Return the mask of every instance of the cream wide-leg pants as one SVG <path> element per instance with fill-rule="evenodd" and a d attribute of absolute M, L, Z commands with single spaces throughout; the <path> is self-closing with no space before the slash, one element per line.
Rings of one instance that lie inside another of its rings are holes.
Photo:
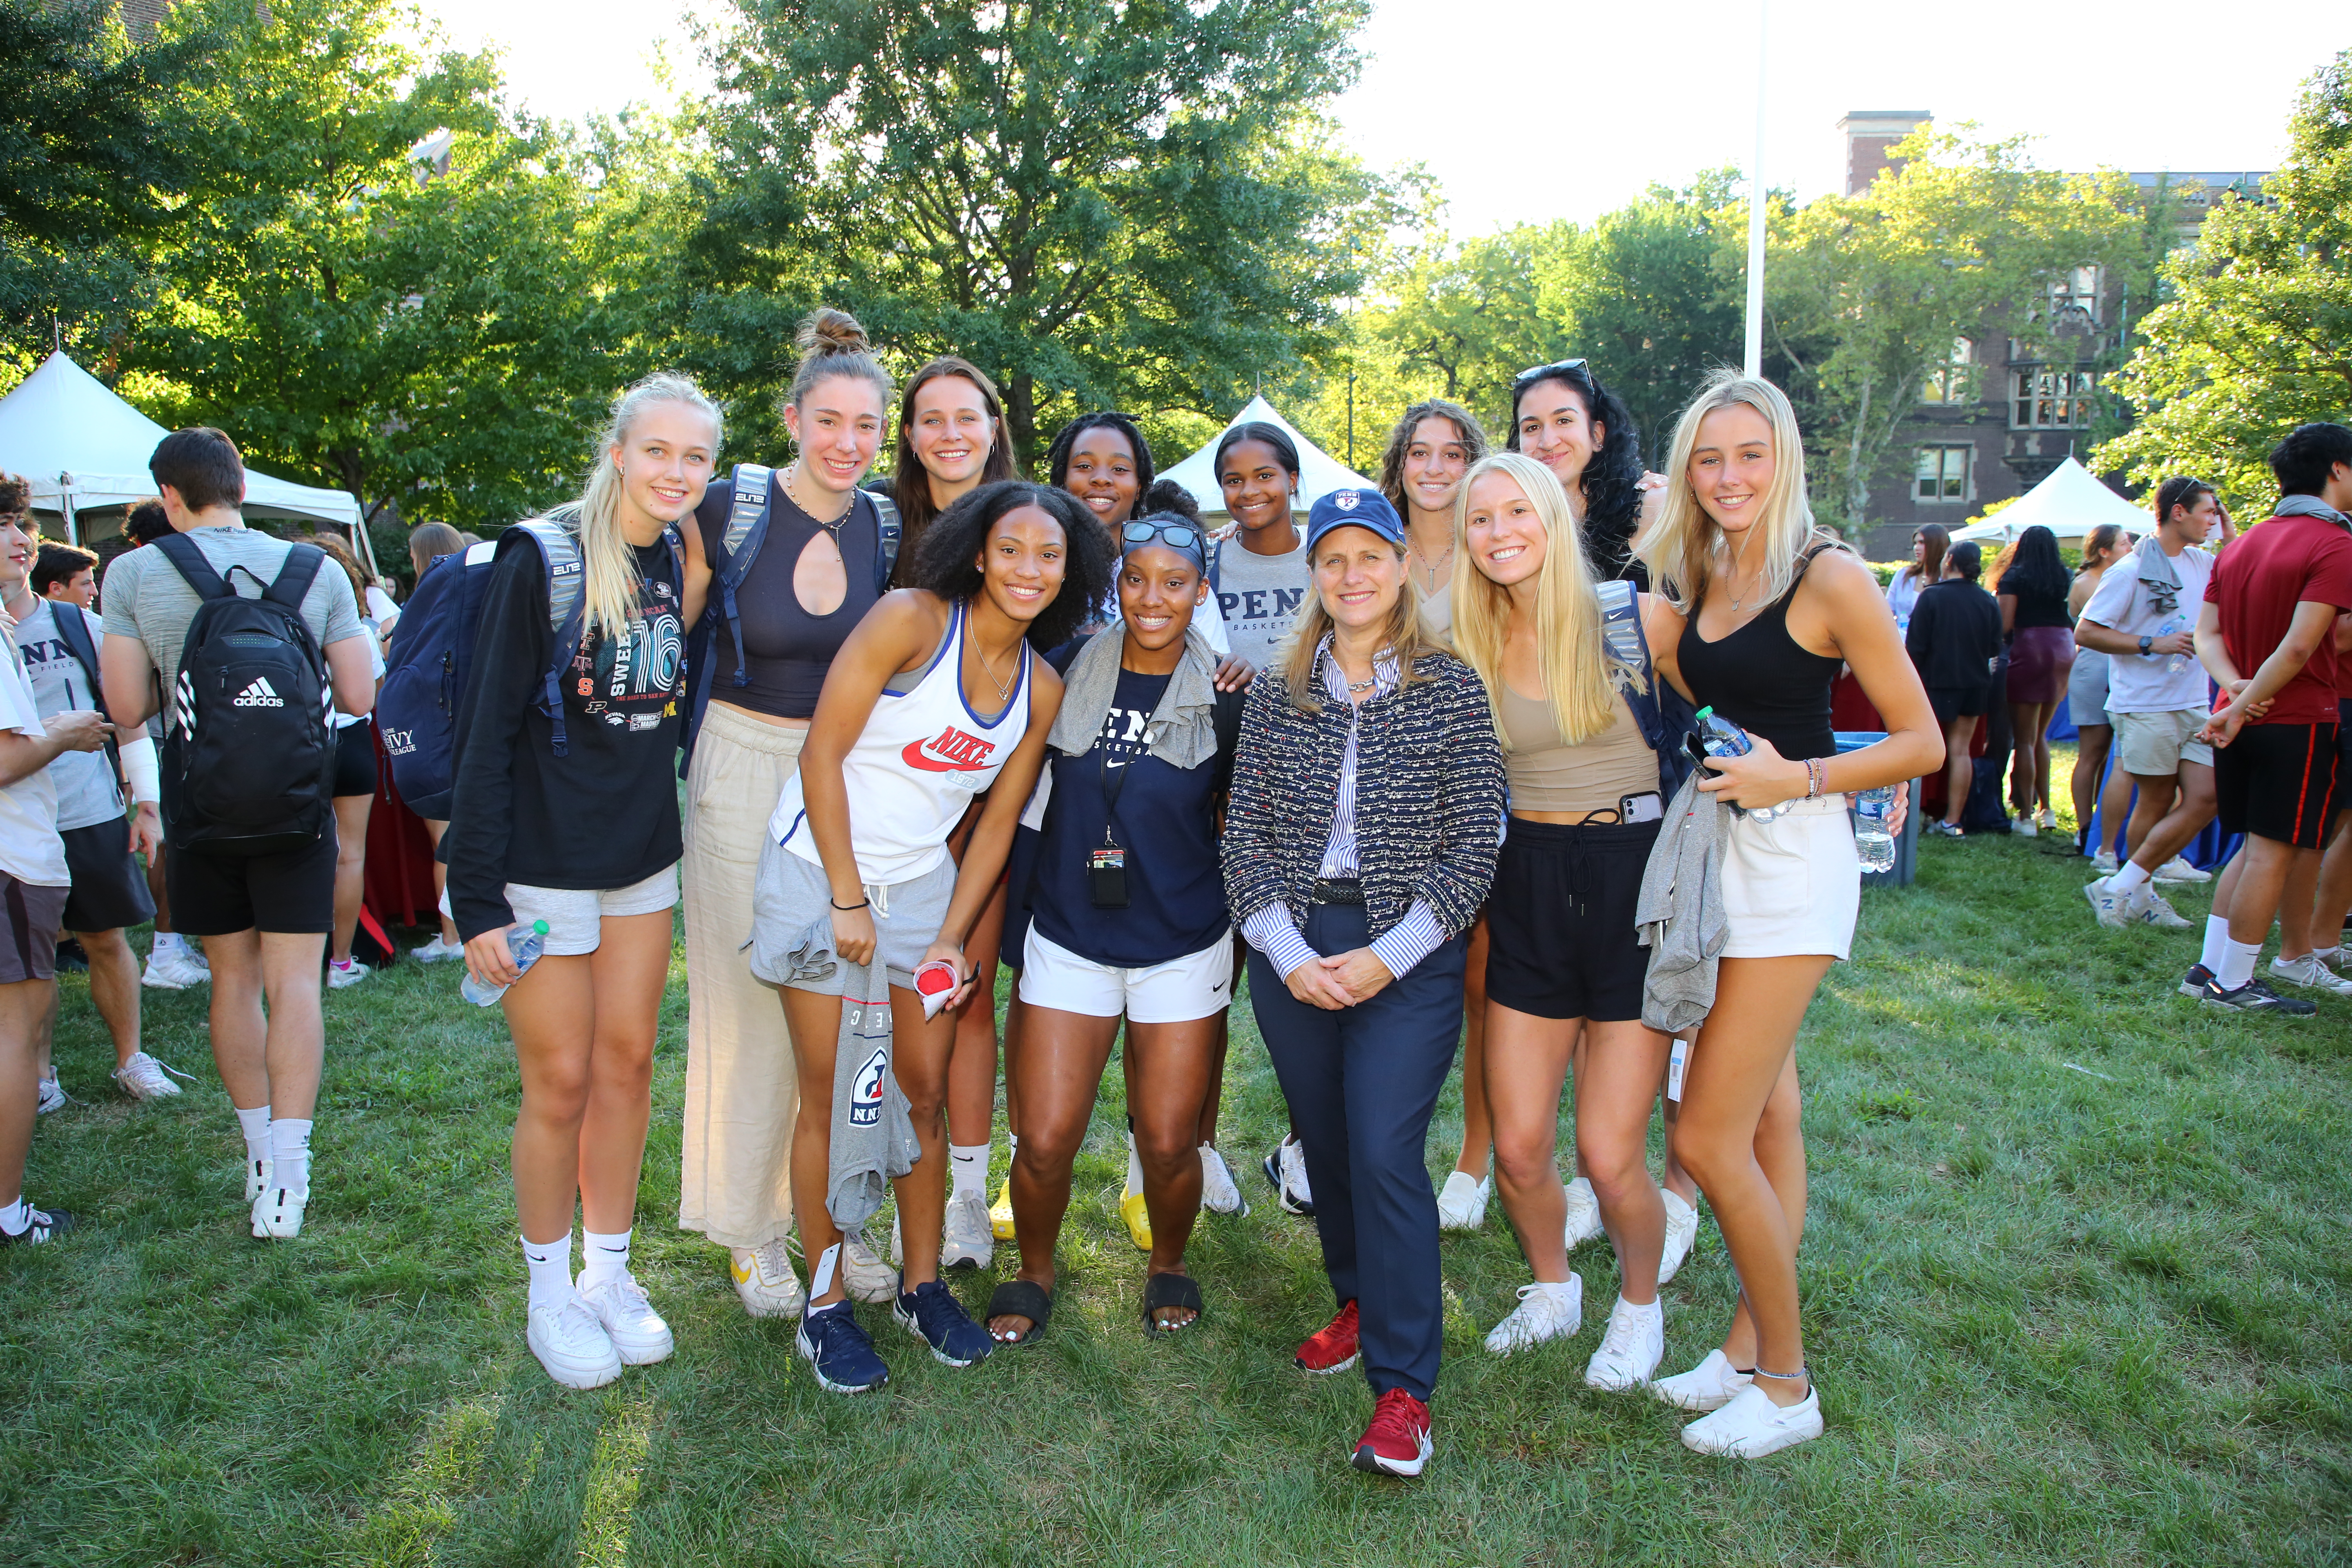
<path fill-rule="evenodd" d="M 689 1005 L 682 1151 L 679 1225 L 730 1247 L 755 1248 L 789 1233 L 793 1226 L 790 1164 L 797 1102 L 794 1060 L 778 990 L 753 977 L 749 967 L 754 878 L 767 825 L 796 762 L 807 731 L 766 723 L 714 701 L 708 707 L 689 768 L 684 828 L 685 931 Z"/>

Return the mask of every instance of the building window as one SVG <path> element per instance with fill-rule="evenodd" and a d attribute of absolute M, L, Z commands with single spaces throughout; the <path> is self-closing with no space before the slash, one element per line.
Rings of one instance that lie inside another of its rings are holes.
<path fill-rule="evenodd" d="M 1929 446 L 1917 448 L 1915 489 L 1915 498 L 1922 501 L 1965 501 L 1969 495 L 1969 474 L 1972 447 L 1966 446 Z"/>
<path fill-rule="evenodd" d="M 2095 416 L 2095 372 L 2027 370 L 2015 372 L 2011 428 L 2074 429 L 2089 426 Z"/>
<path fill-rule="evenodd" d="M 1949 357 L 1929 372 L 1923 387 L 1921 401 L 1927 404 L 1956 405 L 1971 401 L 1973 395 L 1972 362 L 1974 346 L 1968 339 L 1954 339 Z"/>

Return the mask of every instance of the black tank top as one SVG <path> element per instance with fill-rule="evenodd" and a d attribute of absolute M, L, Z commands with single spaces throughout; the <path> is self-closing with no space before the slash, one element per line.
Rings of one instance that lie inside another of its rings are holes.
<path fill-rule="evenodd" d="M 1787 609 L 1812 561 L 1828 544 L 1807 550 L 1787 593 L 1733 632 L 1710 643 L 1697 630 L 1704 592 L 1693 605 L 1676 652 L 1680 673 L 1697 705 L 1710 707 L 1751 733 L 1763 736 L 1786 758 L 1800 759 L 1834 756 L 1836 749 L 1831 713 L 1831 689 L 1843 666 L 1841 658 L 1814 654 L 1795 642 L 1786 626 Z"/>
<path fill-rule="evenodd" d="M 749 682 L 739 687 L 734 640 L 721 620 L 710 639 L 711 698 L 760 714 L 793 719 L 811 719 L 829 666 L 845 638 L 877 599 L 874 573 L 879 544 L 876 508 L 861 491 L 838 526 L 835 540 L 845 566 L 847 591 L 841 605 L 826 616 L 813 615 L 801 605 L 793 589 L 793 575 L 802 552 L 819 531 L 830 531 L 789 498 L 779 468 L 772 490 L 769 524 L 758 557 L 736 595 Z M 713 480 L 697 514 L 707 558 L 716 571 L 733 495 L 731 479 Z M 719 604 L 715 581 L 710 602 Z"/>

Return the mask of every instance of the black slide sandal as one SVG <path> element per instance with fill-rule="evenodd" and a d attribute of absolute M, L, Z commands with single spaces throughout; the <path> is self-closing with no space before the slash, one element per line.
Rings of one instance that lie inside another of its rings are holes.
<path fill-rule="evenodd" d="M 983 1322 L 1006 1314 L 1029 1318 L 1032 1327 L 1018 1337 L 1009 1340 L 992 1339 L 1001 1349 L 1033 1343 L 1049 1323 L 1053 1309 L 1053 1294 L 1032 1281 L 1015 1278 L 997 1285 L 992 1292 Z"/>
<path fill-rule="evenodd" d="M 1156 1337 L 1178 1333 L 1198 1324 L 1204 1314 L 1204 1302 L 1198 1285 L 1190 1276 L 1180 1272 L 1153 1274 L 1148 1277 L 1140 1314 L 1148 1333 Z M 1187 1322 L 1171 1325 L 1161 1323 L 1154 1315 L 1158 1310 L 1171 1308 L 1191 1310 L 1195 1315 Z"/>

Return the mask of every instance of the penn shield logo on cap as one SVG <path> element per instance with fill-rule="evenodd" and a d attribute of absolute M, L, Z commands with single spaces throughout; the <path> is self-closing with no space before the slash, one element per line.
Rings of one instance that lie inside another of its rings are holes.
<path fill-rule="evenodd" d="M 1360 492 L 1354 489 L 1344 489 L 1333 492 L 1330 498 L 1335 507 L 1343 511 L 1353 511 L 1360 502 Z"/>

